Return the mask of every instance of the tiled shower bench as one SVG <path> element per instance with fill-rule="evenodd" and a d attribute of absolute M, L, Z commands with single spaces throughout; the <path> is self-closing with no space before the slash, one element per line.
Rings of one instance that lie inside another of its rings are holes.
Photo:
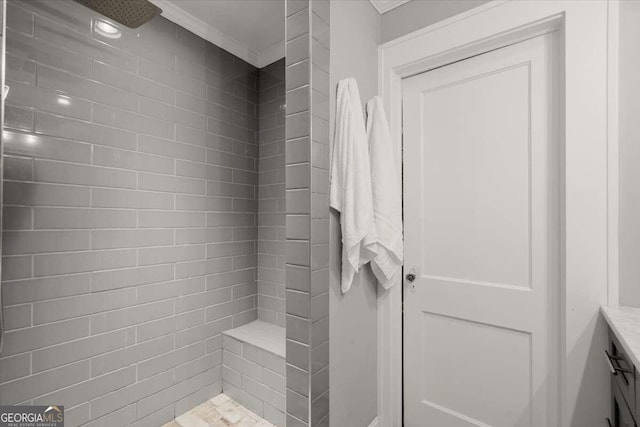
<path fill-rule="evenodd" d="M 277 426 L 285 427 L 285 329 L 263 321 L 257 320 L 240 327 L 223 332 L 223 370 L 222 374 L 223 382 L 223 392 L 251 411 Z"/>

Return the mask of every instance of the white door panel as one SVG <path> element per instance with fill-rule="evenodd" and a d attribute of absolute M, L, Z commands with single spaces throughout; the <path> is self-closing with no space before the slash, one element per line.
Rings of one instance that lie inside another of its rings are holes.
<path fill-rule="evenodd" d="M 535 427 L 556 425 L 557 373 L 557 313 L 559 281 L 559 206 L 557 103 L 554 88 L 553 34 L 549 34 L 443 67 L 403 81 L 405 261 L 406 269 L 416 268 L 415 293 L 405 286 L 404 321 L 405 425 L 443 427 L 472 426 Z"/>
<path fill-rule="evenodd" d="M 513 109 L 513 105 L 523 106 L 528 104 L 528 65 L 523 64 L 470 80 L 438 87 L 422 94 L 422 117 L 441 117 L 445 119 L 434 123 L 423 123 L 422 137 L 426 141 L 444 141 L 424 144 L 420 156 L 423 161 L 422 195 L 427 204 L 421 236 L 423 242 L 439 242 L 438 245 L 424 245 L 419 267 L 422 274 L 459 280 L 516 285 L 529 287 L 529 238 L 528 191 L 523 191 L 528 185 L 528 115 L 524 108 Z M 467 99 L 490 100 L 496 91 L 502 92 L 501 102 L 492 104 L 490 108 L 480 108 L 476 103 L 463 101 Z M 498 116 L 510 119 L 497 126 L 492 126 Z M 429 201 L 444 201 L 436 206 Z M 506 196 L 510 202 L 503 202 Z"/>

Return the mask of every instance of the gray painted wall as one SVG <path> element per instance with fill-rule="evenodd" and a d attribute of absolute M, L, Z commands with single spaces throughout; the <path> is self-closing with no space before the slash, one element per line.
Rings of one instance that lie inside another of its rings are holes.
<path fill-rule="evenodd" d="M 381 30 L 381 44 L 407 34 L 471 9 L 489 1 L 490 0 L 413 0 L 382 15 Z"/>
<path fill-rule="evenodd" d="M 341 238 L 339 226 L 339 214 L 332 210 L 330 232 L 330 316 L 331 344 L 330 349 L 331 381 L 331 426 L 342 426 L 366 427 L 377 415 L 377 283 L 368 265 L 359 273 L 350 291 L 343 296 L 340 289 L 341 247 Z M 379 41 L 381 17 L 367 0 L 332 2 L 331 17 L 331 110 L 331 123 L 330 134 L 333 140 L 335 121 L 335 100 L 338 81 L 348 77 L 356 77 L 363 105 L 377 93 L 377 48 Z"/>
<path fill-rule="evenodd" d="M 640 70 L 640 52 L 637 47 L 637 43 L 640 38 L 640 2 L 622 1 L 620 5 L 620 54 L 619 93 L 620 97 L 619 126 L 619 177 L 620 181 L 619 196 L 619 232 L 620 304 L 640 307 L 640 264 L 638 260 L 640 248 L 640 144 L 638 143 L 640 136 L 637 117 L 640 110 L 640 81 L 638 77 Z"/>
<path fill-rule="evenodd" d="M 119 39 L 106 39 L 91 31 L 92 12 L 72 1 L 13 1 L 8 5 L 8 84 L 12 87 L 7 103 L 5 150 L 3 281 L 7 332 L 0 364 L 0 404 L 64 404 L 69 425 L 116 425 L 157 426 L 220 392 L 221 331 L 257 319 L 256 298 L 257 133 L 258 70 L 160 17 L 136 30 L 125 30 Z"/>
<path fill-rule="evenodd" d="M 285 323 L 285 182 L 285 67 L 284 58 L 260 70 L 259 89 L 259 138 L 258 238 L 258 317 L 262 320 L 284 327 Z"/>

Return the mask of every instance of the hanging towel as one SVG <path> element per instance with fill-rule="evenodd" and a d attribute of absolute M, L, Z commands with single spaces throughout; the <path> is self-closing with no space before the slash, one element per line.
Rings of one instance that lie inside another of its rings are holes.
<path fill-rule="evenodd" d="M 380 284 L 386 289 L 390 288 L 393 284 L 399 282 L 403 260 L 402 192 L 401 179 L 396 166 L 396 158 L 384 109 L 381 98 L 376 96 L 367 103 L 367 134 L 369 142 L 369 150 L 371 162 L 371 175 L 374 215 L 377 239 L 376 255 L 371 262 L 372 269 Z"/>
<path fill-rule="evenodd" d="M 342 236 L 342 263 L 341 286 L 343 294 L 349 290 L 356 274 L 361 267 L 372 259 L 375 254 L 376 242 L 373 210 L 369 154 L 364 119 L 359 92 L 355 79 L 350 78 L 338 82 L 335 132 L 331 170 L 330 206 L 341 213 L 340 217 Z"/>

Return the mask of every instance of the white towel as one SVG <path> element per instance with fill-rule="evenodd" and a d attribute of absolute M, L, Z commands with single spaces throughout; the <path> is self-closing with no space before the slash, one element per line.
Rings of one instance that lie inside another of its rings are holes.
<path fill-rule="evenodd" d="M 367 134 L 369 141 L 369 150 L 371 162 L 373 205 L 377 239 L 376 257 L 371 261 L 372 270 L 380 283 L 385 289 L 390 288 L 393 284 L 399 282 L 403 260 L 402 190 L 401 179 L 396 166 L 396 159 L 385 111 L 380 97 L 376 96 L 367 103 Z"/>
<path fill-rule="evenodd" d="M 341 287 L 343 294 L 349 290 L 356 274 L 361 267 L 372 259 L 375 254 L 376 242 L 373 210 L 369 154 L 364 119 L 359 92 L 355 79 L 350 78 L 338 82 L 335 134 L 331 170 L 330 206 L 341 213 L 340 219 L 342 234 L 342 264 Z"/>

